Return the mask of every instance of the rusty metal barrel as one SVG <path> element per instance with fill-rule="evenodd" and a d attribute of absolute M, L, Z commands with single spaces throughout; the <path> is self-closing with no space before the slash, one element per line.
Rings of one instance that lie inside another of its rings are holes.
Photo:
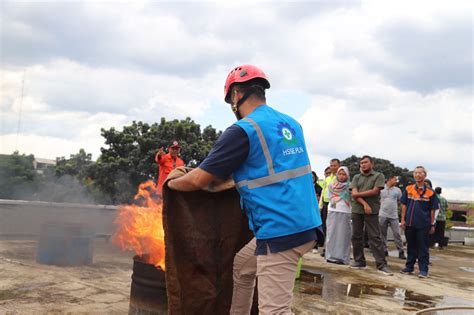
<path fill-rule="evenodd" d="M 84 224 L 79 224 L 56 222 L 47 222 L 42 225 L 38 246 L 36 259 L 38 263 L 45 264 L 63 266 L 76 266 L 93 264 L 93 244 L 95 237 L 95 232 L 91 227 Z"/>
<path fill-rule="evenodd" d="M 144 315 L 167 314 L 167 298 L 165 272 L 160 268 L 158 268 L 151 264 L 146 263 L 146 256 L 141 257 L 137 255 L 134 258 L 132 280 L 131 287 L 129 311 L 129 315 Z"/>

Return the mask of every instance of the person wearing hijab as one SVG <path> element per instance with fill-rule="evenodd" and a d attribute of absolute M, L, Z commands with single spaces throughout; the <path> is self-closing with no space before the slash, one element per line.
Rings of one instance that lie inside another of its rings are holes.
<path fill-rule="evenodd" d="M 326 247 L 326 261 L 330 263 L 343 264 L 348 265 L 350 261 L 351 235 L 351 194 L 349 189 L 350 185 L 350 174 L 348 168 L 342 165 L 337 171 L 336 176 L 336 180 L 331 183 L 328 188 L 328 196 L 329 198 L 327 224 Z"/>

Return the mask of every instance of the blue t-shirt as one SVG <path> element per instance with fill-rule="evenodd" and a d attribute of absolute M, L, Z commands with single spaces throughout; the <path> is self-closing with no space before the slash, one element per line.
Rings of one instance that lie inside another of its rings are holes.
<path fill-rule="evenodd" d="M 228 179 L 232 174 L 247 159 L 249 151 L 249 138 L 243 129 L 235 124 L 226 129 L 213 146 L 209 154 L 205 159 L 198 167 L 215 176 L 219 179 L 224 180 Z M 273 254 L 274 253 L 283 251 L 300 246 L 310 241 L 319 239 L 315 228 L 314 229 L 291 235 L 264 240 L 257 240 L 256 255 L 263 255 L 267 254 L 267 246 Z"/>
<path fill-rule="evenodd" d="M 236 125 L 232 125 L 226 129 L 216 142 L 208 155 L 198 167 L 217 177 L 219 179 L 224 180 L 228 179 L 231 175 L 247 158 L 249 151 L 249 140 L 247 135 L 242 128 Z"/>

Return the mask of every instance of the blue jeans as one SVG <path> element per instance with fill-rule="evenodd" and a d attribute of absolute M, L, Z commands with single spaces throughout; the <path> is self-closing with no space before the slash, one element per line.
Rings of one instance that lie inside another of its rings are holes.
<path fill-rule="evenodd" d="M 405 227 L 405 234 L 407 242 L 407 255 L 406 268 L 410 270 L 414 270 L 414 265 L 418 259 L 419 270 L 421 271 L 428 272 L 429 258 L 429 235 L 430 227 L 423 228 Z"/>

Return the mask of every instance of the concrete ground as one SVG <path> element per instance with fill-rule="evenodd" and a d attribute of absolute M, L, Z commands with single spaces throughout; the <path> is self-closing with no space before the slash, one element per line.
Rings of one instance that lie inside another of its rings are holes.
<path fill-rule="evenodd" d="M 421 279 L 414 275 L 403 275 L 398 272 L 405 266 L 405 261 L 398 258 L 398 252 L 394 250 L 390 251 L 389 266 L 395 275 L 391 276 L 383 275 L 376 270 L 375 263 L 370 251 L 366 249 L 365 255 L 368 262 L 369 268 L 364 270 L 355 270 L 344 266 L 326 263 L 324 259 L 318 254 L 309 253 L 305 255 L 302 276 L 296 284 L 294 305 L 296 314 L 397 314 L 410 313 L 430 307 L 459 306 L 469 306 L 474 307 L 474 265 L 474 247 L 450 244 L 447 248 L 442 250 L 434 249 L 430 250 L 431 260 L 429 279 Z M 474 314 L 474 310 L 439 312 L 439 314 Z"/>
<path fill-rule="evenodd" d="M 395 257 L 389 257 L 389 264 L 396 275 L 386 276 L 376 272 L 370 251 L 365 252 L 370 266 L 365 270 L 352 270 L 347 267 L 326 263 L 319 254 L 308 253 L 304 258 L 304 264 L 301 279 L 297 281 L 295 287 L 294 310 L 296 314 L 404 314 L 429 307 L 455 305 L 467 305 L 474 306 L 474 273 L 468 271 L 474 270 L 474 248 L 460 245 L 449 245 L 446 250 L 431 250 L 433 264 L 430 268 L 430 279 L 420 279 L 415 276 L 402 275 L 397 272 L 403 267 L 403 261 Z M 61 267 L 38 264 L 35 260 L 37 242 L 30 240 L 0 240 L 0 314 L 95 314 L 99 313 L 124 314 L 128 313 L 133 257 L 132 253 L 122 252 L 103 239 L 95 240 L 94 262 L 91 266 L 71 267 Z M 469 314 L 468 310 L 451 314 Z M 396 250 L 390 253 L 396 257 Z"/>
<path fill-rule="evenodd" d="M 103 313 L 120 314 L 128 312 L 133 260 L 133 254 L 121 251 L 103 239 L 98 239 L 94 245 L 94 262 L 91 266 L 69 267 L 63 267 L 39 264 L 35 261 L 36 255 L 37 241 L 23 240 L 0 240 L 0 314 L 30 314 Z"/>

